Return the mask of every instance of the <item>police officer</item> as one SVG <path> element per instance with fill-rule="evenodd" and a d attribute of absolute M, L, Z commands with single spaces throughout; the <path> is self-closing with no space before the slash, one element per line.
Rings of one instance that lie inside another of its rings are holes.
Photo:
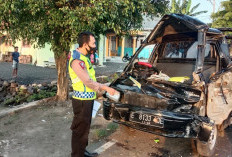
<path fill-rule="evenodd" d="M 72 53 L 69 64 L 69 71 L 70 77 L 72 81 L 73 91 L 73 96 L 72 103 L 74 115 L 73 121 L 71 126 L 72 134 L 72 139 L 71 143 L 72 147 L 72 151 L 71 156 L 74 157 L 90 157 L 97 156 L 97 153 L 90 153 L 86 151 L 86 147 L 88 143 L 88 136 L 90 127 L 92 111 L 93 107 L 94 99 L 96 99 L 96 92 L 101 91 L 105 91 L 112 95 L 117 94 L 117 91 L 105 85 L 96 82 L 95 71 L 89 59 L 85 56 L 92 52 L 96 48 L 95 39 L 93 34 L 89 32 L 83 32 L 79 34 L 78 39 L 79 48 L 78 48 Z"/>

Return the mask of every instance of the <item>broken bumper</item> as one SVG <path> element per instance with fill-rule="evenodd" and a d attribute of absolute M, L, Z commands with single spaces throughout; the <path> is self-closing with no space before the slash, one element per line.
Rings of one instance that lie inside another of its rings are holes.
<path fill-rule="evenodd" d="M 168 137 L 173 137 L 194 138 L 198 138 L 202 141 L 208 141 L 211 132 L 214 124 L 209 118 L 196 115 L 179 113 L 175 112 L 153 110 L 148 108 L 142 107 L 133 106 L 133 105 L 113 103 L 104 101 L 103 104 L 103 110 L 104 118 L 108 120 L 113 119 L 117 123 L 123 124 L 136 129 L 151 133 Z"/>

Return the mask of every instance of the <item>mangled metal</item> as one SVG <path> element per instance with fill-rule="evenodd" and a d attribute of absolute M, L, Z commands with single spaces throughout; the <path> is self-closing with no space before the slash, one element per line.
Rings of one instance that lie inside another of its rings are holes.
<path fill-rule="evenodd" d="M 216 75 L 212 78 L 212 82 L 209 84 L 208 89 L 208 97 L 207 114 L 211 119 L 215 121 L 216 124 L 222 124 L 223 121 L 228 118 L 231 112 L 232 106 L 232 90 L 231 92 L 232 86 L 232 81 L 231 79 L 232 75 L 232 71 L 230 70 L 227 71 L 227 72 Z"/>
<path fill-rule="evenodd" d="M 122 124 L 144 131 L 169 137 L 197 138 L 198 140 L 209 144 L 210 139 L 215 139 L 215 125 L 220 125 L 230 120 L 232 109 L 232 83 L 231 79 L 232 75 L 231 61 L 228 47 L 226 40 L 222 32 L 216 29 L 212 29 L 202 22 L 185 15 L 172 14 L 164 16 L 138 50 L 119 78 L 110 84 L 110 86 L 120 91 L 121 98 L 117 103 L 109 100 L 104 102 L 104 117 L 109 120 L 112 119 L 116 122 Z M 148 45 L 156 43 L 147 62 L 140 62 L 138 57 L 140 52 Z M 211 144 L 210 148 L 215 146 L 215 141 Z M 200 148 L 202 142 L 198 143 Z"/>
<path fill-rule="evenodd" d="M 196 64 L 195 73 L 197 73 L 197 74 L 202 72 L 203 68 L 204 59 L 205 53 L 206 35 L 206 29 L 200 29 L 202 30 L 198 30 L 198 51 L 197 55 Z"/>

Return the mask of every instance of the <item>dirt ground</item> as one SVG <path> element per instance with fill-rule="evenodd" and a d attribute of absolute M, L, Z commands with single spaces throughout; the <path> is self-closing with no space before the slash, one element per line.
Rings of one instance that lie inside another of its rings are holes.
<path fill-rule="evenodd" d="M 102 157 L 125 157 L 123 156 L 130 157 L 200 157 L 198 154 L 195 146 L 191 139 L 177 138 L 165 138 L 165 137 L 147 133 L 133 129 L 129 129 L 121 125 L 115 133 L 108 137 L 108 141 L 109 140 L 117 141 L 115 145 L 108 149 L 99 156 Z M 224 133 L 219 136 L 215 152 L 212 157 L 232 157 L 232 127 L 226 129 Z"/>
<path fill-rule="evenodd" d="M 67 101 L 66 103 L 61 104 L 57 104 L 51 103 L 45 104 L 29 109 L 20 112 L 0 119 L 0 157 L 62 157 L 66 157 L 70 156 L 71 146 L 71 130 L 69 129 L 71 124 L 73 115 L 71 105 L 71 101 Z M 99 137 L 99 128 L 103 128 L 110 122 L 104 120 L 100 113 L 92 122 L 91 131 L 89 137 L 90 138 L 89 145 L 90 145 L 94 142 L 98 142 L 100 138 Z"/>

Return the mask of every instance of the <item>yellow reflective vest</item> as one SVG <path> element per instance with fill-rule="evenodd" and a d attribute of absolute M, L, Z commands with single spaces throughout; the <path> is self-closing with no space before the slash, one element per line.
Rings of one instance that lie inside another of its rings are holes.
<path fill-rule="evenodd" d="M 74 50 L 71 55 L 69 62 L 69 74 L 72 81 L 73 92 L 73 96 L 71 96 L 75 99 L 84 100 L 91 100 L 96 99 L 96 92 L 84 85 L 83 83 L 78 77 L 71 67 L 71 65 L 72 61 L 76 59 L 84 62 L 89 75 L 92 80 L 96 81 L 95 75 L 95 71 L 88 57 L 85 56 L 79 52 L 75 50 Z"/>

